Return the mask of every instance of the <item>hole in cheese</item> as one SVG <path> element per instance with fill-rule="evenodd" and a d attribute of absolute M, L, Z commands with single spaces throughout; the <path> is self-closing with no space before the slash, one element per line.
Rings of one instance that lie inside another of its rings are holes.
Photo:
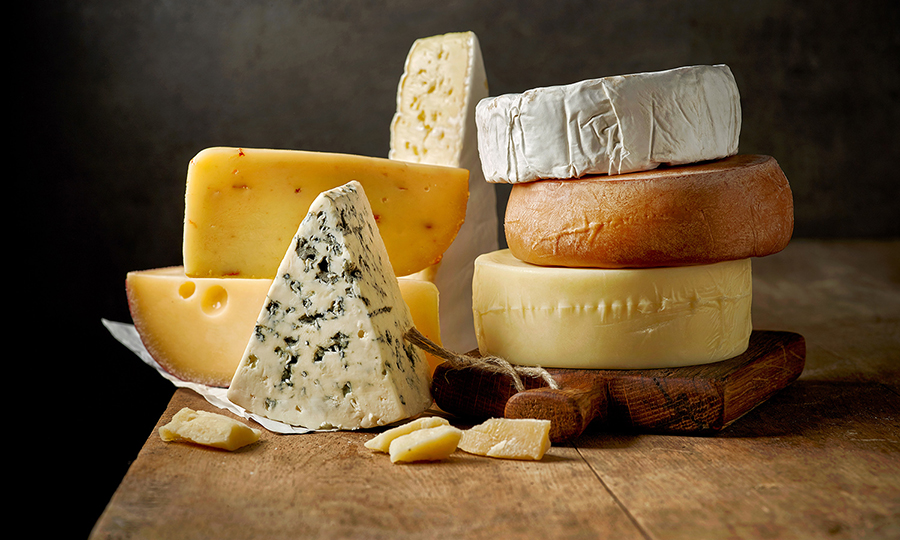
<path fill-rule="evenodd" d="M 206 290 L 201 306 L 204 313 L 210 316 L 214 316 L 223 312 L 227 306 L 228 300 L 228 294 L 225 288 L 218 285 L 213 285 Z"/>
<path fill-rule="evenodd" d="M 189 299 L 194 293 L 196 289 L 196 285 L 190 281 L 185 281 L 178 289 L 178 293 L 181 298 L 185 299 Z"/>

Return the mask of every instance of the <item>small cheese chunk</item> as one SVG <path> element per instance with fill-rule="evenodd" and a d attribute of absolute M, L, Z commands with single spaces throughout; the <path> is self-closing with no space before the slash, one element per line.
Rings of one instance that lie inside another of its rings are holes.
<path fill-rule="evenodd" d="M 420 429 L 394 439 L 389 446 L 389 454 L 392 462 L 438 461 L 449 457 L 456 449 L 462 435 L 462 431 L 450 425 L 444 425 L 436 427 Z"/>
<path fill-rule="evenodd" d="M 387 453 L 389 452 L 391 442 L 395 439 L 421 429 L 431 428 L 450 424 L 445 418 L 433 416 L 420 418 L 399 426 L 387 430 L 366 442 L 364 446 L 369 449 Z"/>
<path fill-rule="evenodd" d="M 193 277 L 223 277 L 272 278 L 300 222 L 319 193 L 354 180 L 365 186 L 382 237 L 397 275 L 413 274 L 439 261 L 464 221 L 468 196 L 468 171 L 458 168 L 408 163 L 380 158 L 326 153 L 285 150 L 226 148 L 217 147 L 203 150 L 192 159 L 187 173 L 183 251 L 186 275 Z"/>
<path fill-rule="evenodd" d="M 255 327 L 257 317 L 272 283 L 271 279 L 217 278 L 188 278 L 182 266 L 129 272 L 126 277 L 126 291 L 130 312 L 138 334 L 150 354 L 163 369 L 182 380 L 217 387 L 228 387 Z M 415 327 L 433 342 L 441 344 L 438 309 L 438 290 L 434 283 L 405 277 L 398 279 L 402 296 L 410 310 Z M 432 371 L 441 360 L 428 353 L 427 358 Z"/>
<path fill-rule="evenodd" d="M 747 349 L 751 332 L 752 277 L 750 259 L 695 266 L 624 269 L 572 268 L 539 266 L 520 261 L 507 248 L 477 258 L 473 284 L 473 307 L 480 353 L 501 356 L 512 364 L 560 368 L 599 369 L 638 369 L 672 367 L 711 363 L 737 356 Z"/>
<path fill-rule="evenodd" d="M 355 181 L 325 192 L 315 199 L 285 255 L 259 315 L 255 329 L 229 388 L 228 398 L 248 411 L 279 421 L 312 429 L 356 429 L 385 425 L 417 415 L 431 404 L 429 368 L 423 353 L 402 338 L 413 324 L 361 184 Z"/>
<path fill-rule="evenodd" d="M 481 99 L 488 97 L 488 85 L 478 38 L 473 32 L 458 32 L 417 39 L 408 53 L 397 91 L 397 108 L 391 124 L 390 159 L 419 163 L 459 167 L 469 170 L 469 197 L 465 220 L 456 238 L 444 254 L 440 263 L 419 273 L 418 277 L 433 279 L 445 299 L 440 306 L 440 320 L 446 348 L 466 353 L 476 347 L 471 306 L 471 285 L 474 259 L 481 254 L 499 249 L 499 227 L 494 186 L 485 182 L 478 153 L 475 107 Z"/>
<path fill-rule="evenodd" d="M 159 429 L 159 433 L 162 440 L 167 442 L 176 441 L 188 442 L 232 451 L 255 442 L 260 438 L 261 431 L 247 426 L 240 422 L 220 414 L 203 411 L 195 411 L 186 407 L 175 414 L 170 422 Z"/>
<path fill-rule="evenodd" d="M 616 174 L 653 169 L 662 164 L 677 165 L 721 158 L 737 153 L 741 122 L 740 97 L 735 80 L 727 65 L 691 66 L 664 71 L 598 78 L 567 85 L 532 89 L 520 94 L 507 94 L 481 100 L 476 109 L 479 148 L 485 176 L 488 182 L 518 183 L 544 179 L 569 179 L 591 174 Z"/>
<path fill-rule="evenodd" d="M 463 431 L 458 447 L 465 452 L 479 455 L 498 458 L 528 460 L 540 460 L 551 445 L 549 435 L 551 422 L 549 420 L 493 418 L 483 423 Z"/>

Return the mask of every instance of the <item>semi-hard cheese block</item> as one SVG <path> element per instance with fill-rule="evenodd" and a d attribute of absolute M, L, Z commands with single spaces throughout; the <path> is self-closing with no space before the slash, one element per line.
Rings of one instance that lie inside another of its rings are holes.
<path fill-rule="evenodd" d="M 708 264 L 723 261 L 771 255 L 786 247 L 792 235 L 794 222 L 792 193 L 787 179 L 774 158 L 760 155 L 738 155 L 710 162 L 613 176 L 595 176 L 566 180 L 545 180 L 513 185 L 504 217 L 508 247 L 517 258 L 535 264 L 553 266 L 618 268 Z"/>
<path fill-rule="evenodd" d="M 481 354 L 499 356 L 514 364 L 559 368 L 614 369 L 660 368 L 711 363 L 734 357 L 746 350 L 752 328 L 750 315 L 752 290 L 750 259 L 694 266 L 629 269 L 543 267 L 520 261 L 507 249 L 480 256 L 476 261 L 473 294 L 476 333 Z"/>
<path fill-rule="evenodd" d="M 163 369 L 183 380 L 216 387 L 227 387 L 252 335 L 260 309 L 272 284 L 272 279 L 218 278 L 188 278 L 182 266 L 129 272 L 126 277 L 126 291 L 130 312 L 137 331 L 146 349 Z M 409 308 L 416 328 L 433 342 L 441 344 L 438 312 L 439 300 L 438 290 L 433 283 L 408 277 L 398 279 L 402 297 Z M 441 360 L 427 353 L 427 358 L 432 371 Z"/>
<path fill-rule="evenodd" d="M 255 442 L 260 438 L 261 432 L 229 417 L 220 414 L 203 411 L 196 411 L 185 407 L 175 414 L 170 422 L 160 428 L 159 433 L 162 440 L 168 442 L 188 442 L 232 451 Z"/>
<path fill-rule="evenodd" d="M 231 401 L 249 411 L 277 421 L 313 429 L 346 429 L 367 428 L 389 424 L 418 414 L 431 404 L 429 368 L 423 352 L 404 340 L 404 335 L 414 324 L 401 292 L 362 186 L 354 181 L 322 193 L 315 199 L 282 260 L 227 394 Z"/>
<path fill-rule="evenodd" d="M 479 148 L 485 176 L 488 182 L 516 183 L 551 178 L 557 179 L 576 178 L 590 174 L 616 174 L 653 169 L 662 164 L 677 165 L 721 158 L 737 153 L 741 121 L 740 97 L 733 74 L 726 65 L 690 66 L 663 71 L 591 79 L 568 85 L 535 88 L 519 94 L 506 94 L 481 100 L 476 109 Z"/>
<path fill-rule="evenodd" d="M 129 272 L 126 277 L 126 291 L 130 313 L 136 329 L 147 351 L 164 370 L 183 380 L 216 387 L 228 387 L 252 332 L 272 280 L 262 279 L 187 278 L 182 266 L 155 269 Z"/>
<path fill-rule="evenodd" d="M 399 276 L 415 273 L 439 261 L 455 237 L 465 218 L 468 191 L 468 171 L 458 168 L 409 163 L 393 160 L 341 154 L 285 150 L 215 147 L 203 150 L 191 160 L 187 174 L 183 251 L 185 271 L 190 277 L 227 277 L 272 278 L 300 222 L 319 193 L 354 180 L 364 185 L 394 269 Z"/>
<path fill-rule="evenodd" d="M 540 460 L 551 446 L 550 435 L 551 420 L 535 419 L 523 419 L 491 418 L 482 423 L 464 431 L 458 445 L 459 449 L 469 453 L 491 457 L 509 459 L 532 460 Z"/>
<path fill-rule="evenodd" d="M 476 347 L 471 308 L 471 284 L 474 260 L 478 255 L 499 249 L 499 227 L 494 186 L 485 182 L 478 153 L 475 108 L 477 103 L 488 96 L 488 85 L 478 38 L 473 32 L 458 32 L 422 38 L 414 42 L 407 56 L 397 94 L 397 108 L 391 124 L 391 143 L 389 158 L 418 163 L 459 167 L 469 170 L 469 197 L 465 220 L 456 238 L 444 254 L 440 263 L 421 272 L 420 276 L 430 275 L 445 298 L 440 307 L 440 316 L 445 345 L 451 350 L 467 352 Z"/>
<path fill-rule="evenodd" d="M 390 449 L 390 445 L 393 440 L 401 436 L 423 429 L 449 425 L 449 421 L 442 417 L 432 416 L 426 416 L 389 429 L 376 436 L 365 443 L 364 446 L 372 450 L 388 453 Z"/>
<path fill-rule="evenodd" d="M 403 462 L 430 461 L 438 461 L 447 458 L 455 451 L 462 436 L 462 431 L 450 425 L 443 425 L 435 427 L 423 428 L 398 437 L 391 441 L 388 452 L 392 463 Z"/>

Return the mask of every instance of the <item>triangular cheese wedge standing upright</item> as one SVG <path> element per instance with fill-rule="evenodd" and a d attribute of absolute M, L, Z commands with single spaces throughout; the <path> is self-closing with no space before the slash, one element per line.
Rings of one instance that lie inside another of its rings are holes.
<path fill-rule="evenodd" d="M 431 404 L 429 369 L 424 354 L 402 338 L 414 323 L 404 301 L 362 186 L 354 180 L 343 186 L 321 193 L 313 202 L 278 269 L 245 352 L 228 391 L 228 399 L 247 410 L 273 420 L 314 429 L 357 429 L 384 425 L 419 414 Z"/>
<path fill-rule="evenodd" d="M 473 32 L 460 32 L 417 39 L 409 51 L 397 92 L 397 109 L 391 125 L 391 148 L 388 158 L 418 163 L 459 167 L 469 169 L 469 200 L 464 224 L 439 264 L 420 272 L 418 276 L 434 281 L 440 292 L 441 337 L 444 347 L 466 353 L 477 346 L 473 327 L 471 286 L 475 259 L 480 254 L 495 251 L 500 246 L 495 187 L 485 182 L 479 157 L 475 119 L 475 107 L 480 100 L 488 96 L 487 80 L 478 39 Z"/>

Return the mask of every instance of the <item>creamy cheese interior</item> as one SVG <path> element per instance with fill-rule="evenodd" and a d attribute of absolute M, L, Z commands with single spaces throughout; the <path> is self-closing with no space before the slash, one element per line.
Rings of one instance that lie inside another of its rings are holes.
<path fill-rule="evenodd" d="M 427 164 L 459 167 L 469 170 L 469 197 L 465 220 L 454 241 L 444 253 L 441 262 L 418 273 L 416 278 L 433 280 L 442 294 L 440 313 L 442 334 L 446 347 L 459 352 L 468 352 L 476 346 L 470 299 L 474 260 L 479 254 L 499 249 L 499 231 L 495 187 L 485 182 L 478 153 L 475 107 L 480 100 L 488 96 L 488 85 L 478 38 L 473 32 L 458 32 L 422 38 L 414 42 L 407 56 L 397 93 L 397 108 L 391 124 L 391 143 L 389 155 L 391 159 Z"/>

